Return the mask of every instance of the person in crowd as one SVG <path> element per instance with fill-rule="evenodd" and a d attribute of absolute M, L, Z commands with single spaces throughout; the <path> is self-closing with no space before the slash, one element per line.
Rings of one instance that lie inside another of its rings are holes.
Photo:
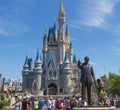
<path fill-rule="evenodd" d="M 38 110 L 38 98 L 36 97 L 34 101 L 34 110 Z"/>
<path fill-rule="evenodd" d="M 28 101 L 27 102 L 30 110 L 34 110 L 34 101 L 30 98 L 32 97 L 28 96 L 26 97 Z"/>
<path fill-rule="evenodd" d="M 64 108 L 64 99 L 63 101 L 61 97 L 57 98 L 57 99 L 55 103 L 55 109 L 58 110 L 63 110 Z"/>
<path fill-rule="evenodd" d="M 88 105 L 87 100 L 88 99 L 85 99 L 84 104 L 84 106 L 87 106 Z"/>
<path fill-rule="evenodd" d="M 14 110 L 21 110 L 21 105 L 19 97 L 16 95 L 15 98 L 15 103 L 11 106 L 14 106 Z"/>
<path fill-rule="evenodd" d="M 52 97 L 49 97 L 47 101 L 47 106 L 48 110 L 54 110 L 54 102 Z"/>
<path fill-rule="evenodd" d="M 43 110 L 44 106 L 44 101 L 41 97 L 38 103 L 38 108 L 39 110 Z"/>
<path fill-rule="evenodd" d="M 73 108 L 78 106 L 78 102 L 74 94 L 73 95 L 70 99 L 70 108 L 73 109 Z"/>
<path fill-rule="evenodd" d="M 82 106 L 81 105 L 82 98 L 80 96 L 78 99 L 78 107 Z"/>
<path fill-rule="evenodd" d="M 65 102 L 65 108 L 66 110 L 70 110 L 70 98 L 69 97 L 65 97 L 64 104 Z"/>
<path fill-rule="evenodd" d="M 22 109 L 20 110 L 29 110 L 30 109 L 28 103 L 27 102 L 28 100 L 26 96 L 23 96 L 22 105 Z"/>
<path fill-rule="evenodd" d="M 111 106 L 114 106 L 114 102 L 113 97 L 110 101 Z"/>

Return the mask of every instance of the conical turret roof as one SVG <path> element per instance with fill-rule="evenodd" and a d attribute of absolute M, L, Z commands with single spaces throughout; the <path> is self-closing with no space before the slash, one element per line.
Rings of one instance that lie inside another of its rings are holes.
<path fill-rule="evenodd" d="M 73 63 L 77 63 L 76 56 L 74 53 L 73 58 Z"/>
<path fill-rule="evenodd" d="M 41 63 L 40 52 L 39 54 L 39 49 L 38 47 L 36 58 L 35 63 Z"/>
<path fill-rule="evenodd" d="M 68 57 L 68 53 L 66 51 L 64 61 L 63 63 L 68 63 L 69 65 L 70 62 Z"/>
<path fill-rule="evenodd" d="M 64 1 L 60 0 L 60 10 L 59 14 L 65 16 L 65 11 L 63 6 L 63 2 Z"/>

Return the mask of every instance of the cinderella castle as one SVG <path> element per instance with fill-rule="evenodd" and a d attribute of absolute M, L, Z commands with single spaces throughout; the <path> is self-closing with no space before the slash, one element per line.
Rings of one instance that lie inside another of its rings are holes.
<path fill-rule="evenodd" d="M 33 66 L 32 58 L 29 58 L 28 55 L 26 56 L 24 65 L 23 66 L 22 75 L 23 81 L 22 79 L 23 85 L 23 90 L 26 89 L 33 89 L 39 91 L 41 90 L 44 91 L 44 94 L 55 94 L 59 93 L 70 92 L 74 91 L 77 86 L 78 86 L 79 72 L 77 66 L 77 62 L 75 54 L 73 52 L 72 42 L 71 42 L 68 28 L 66 24 L 65 25 L 66 20 L 66 16 L 62 0 L 60 0 L 60 8 L 58 18 L 58 29 L 56 28 L 56 24 L 49 28 L 48 32 L 45 30 L 43 38 L 43 45 L 42 56 L 39 52 L 39 50 L 38 48 L 36 58 Z M 49 93 L 48 92 L 49 89 Z"/>

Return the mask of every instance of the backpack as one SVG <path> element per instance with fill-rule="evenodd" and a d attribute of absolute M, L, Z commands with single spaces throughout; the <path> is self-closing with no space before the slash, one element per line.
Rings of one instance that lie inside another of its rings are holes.
<path fill-rule="evenodd" d="M 38 104 L 38 108 L 43 108 L 44 106 L 44 101 L 40 100 Z"/>
<path fill-rule="evenodd" d="M 62 102 L 58 102 L 58 109 L 62 109 L 63 107 L 61 103 Z"/>
<path fill-rule="evenodd" d="M 76 104 L 75 99 L 71 99 L 70 102 L 70 106 L 71 108 L 76 107 Z"/>

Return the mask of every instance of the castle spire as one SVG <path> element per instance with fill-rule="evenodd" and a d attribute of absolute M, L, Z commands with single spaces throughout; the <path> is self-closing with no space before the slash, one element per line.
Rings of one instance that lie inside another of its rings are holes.
<path fill-rule="evenodd" d="M 35 67 L 34 68 L 35 72 L 40 73 L 42 73 L 42 64 L 41 57 L 39 53 L 39 49 L 38 47 L 37 54 L 35 62 Z"/>
<path fill-rule="evenodd" d="M 77 63 L 76 56 L 74 53 L 73 59 L 73 63 Z"/>
<path fill-rule="evenodd" d="M 69 35 L 68 26 L 69 25 L 66 25 L 66 29 L 65 34 L 66 36 Z"/>
<path fill-rule="evenodd" d="M 65 15 L 65 13 L 62 0 L 60 0 L 60 15 L 66 16 Z"/>
<path fill-rule="evenodd" d="M 26 54 L 25 62 L 23 68 L 23 74 L 28 74 L 29 70 L 28 61 L 28 56 Z"/>
<path fill-rule="evenodd" d="M 68 53 L 66 52 L 65 54 L 64 63 L 68 63 L 69 65 L 70 62 L 68 57 Z"/>
<path fill-rule="evenodd" d="M 66 52 L 63 64 L 64 66 L 63 67 L 64 69 L 62 70 L 66 73 L 71 73 L 70 61 L 69 60 L 68 56 L 68 52 Z"/>
<path fill-rule="evenodd" d="M 41 63 L 40 54 L 39 53 L 39 49 L 38 47 L 37 54 L 35 62 L 37 63 Z"/>
<path fill-rule="evenodd" d="M 44 32 L 44 42 L 47 38 L 47 29 L 45 27 Z"/>
<path fill-rule="evenodd" d="M 28 65 L 28 56 L 26 55 L 25 61 L 24 65 Z"/>
<path fill-rule="evenodd" d="M 58 37 L 59 37 L 58 40 L 64 40 L 64 37 L 63 36 L 65 35 L 64 30 L 64 25 L 66 20 L 65 13 L 62 0 L 60 0 L 60 8 L 58 20 L 59 24 L 59 28 L 58 33 L 59 34 Z"/>
<path fill-rule="evenodd" d="M 54 27 L 53 25 L 55 31 L 56 27 L 56 22 L 54 20 Z"/>

